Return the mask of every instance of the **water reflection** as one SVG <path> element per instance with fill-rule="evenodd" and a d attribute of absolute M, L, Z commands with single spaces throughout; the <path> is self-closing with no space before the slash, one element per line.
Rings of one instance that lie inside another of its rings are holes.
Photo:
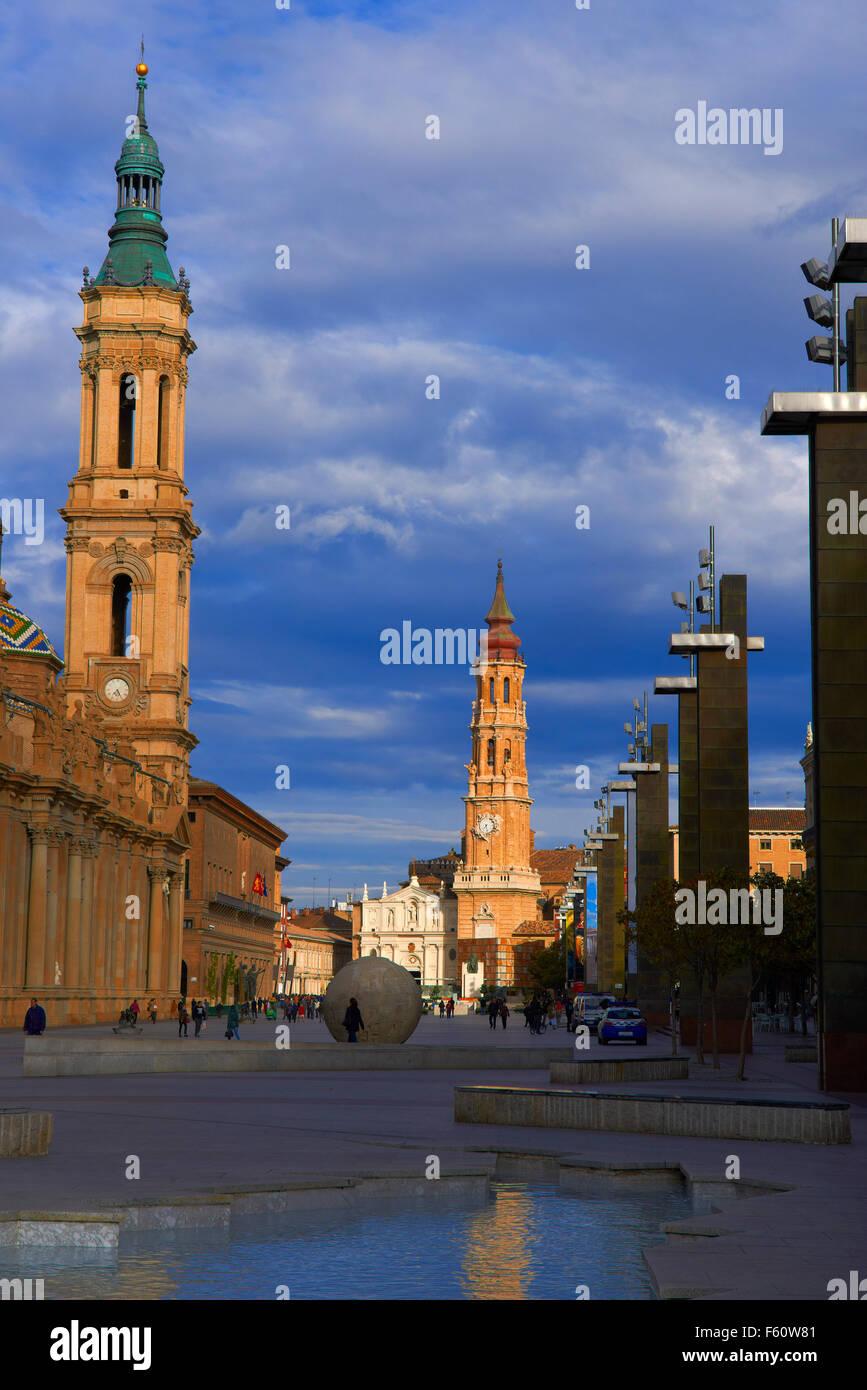
<path fill-rule="evenodd" d="M 650 1299 L 653 1293 L 640 1250 L 661 1241 L 661 1222 L 686 1218 L 694 1208 L 682 1186 L 619 1187 L 614 1180 L 599 1180 L 574 1193 L 546 1183 L 502 1182 L 492 1184 L 490 1196 L 385 1201 L 367 1207 L 242 1218 L 229 1231 L 198 1228 L 132 1233 L 123 1237 L 118 1251 L 58 1247 L 10 1249 L 0 1257 L 0 1277 L 43 1277 L 48 1300 L 275 1300 L 278 1285 L 289 1286 L 291 1300 L 481 1300 L 574 1299 L 576 1284 L 588 1284 L 592 1299 Z"/>

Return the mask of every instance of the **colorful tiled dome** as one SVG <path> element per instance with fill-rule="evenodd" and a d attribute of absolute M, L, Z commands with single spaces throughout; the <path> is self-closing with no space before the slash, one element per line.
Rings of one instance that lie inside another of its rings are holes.
<path fill-rule="evenodd" d="M 0 602 L 0 648 L 6 651 L 49 656 L 59 659 L 55 650 L 42 629 L 26 615 L 7 602 Z"/>

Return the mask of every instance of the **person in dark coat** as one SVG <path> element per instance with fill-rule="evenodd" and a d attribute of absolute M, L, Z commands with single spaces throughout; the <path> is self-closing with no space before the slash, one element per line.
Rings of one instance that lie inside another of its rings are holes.
<path fill-rule="evenodd" d="M 37 998 L 32 998 L 30 1006 L 25 1015 L 24 1030 L 29 1036 L 37 1036 L 42 1034 L 45 1030 L 47 1022 L 45 1011 L 38 1003 Z"/>
<path fill-rule="evenodd" d="M 235 1039 L 240 1040 L 238 1028 L 240 1017 L 237 1005 L 233 1003 L 229 1008 L 227 1019 L 226 1036 L 229 1040 L 234 1035 Z"/>
<path fill-rule="evenodd" d="M 348 1043 L 356 1043 L 359 1029 L 363 1030 L 364 1026 L 357 999 L 351 996 L 343 1021 L 343 1026 L 348 1030 Z"/>
<path fill-rule="evenodd" d="M 489 1028 L 496 1029 L 496 1022 L 499 1010 L 499 1000 L 496 998 L 492 998 L 488 1006 Z"/>
<path fill-rule="evenodd" d="M 500 1002 L 499 1009 L 499 1016 L 502 1022 L 502 1026 L 504 1030 L 506 1030 L 508 1017 L 510 1012 L 506 1004 L 505 1000 Z"/>

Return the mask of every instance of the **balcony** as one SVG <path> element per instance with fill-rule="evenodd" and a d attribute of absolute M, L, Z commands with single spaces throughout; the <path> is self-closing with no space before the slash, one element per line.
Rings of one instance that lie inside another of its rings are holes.
<path fill-rule="evenodd" d="M 247 916 L 263 918 L 274 923 L 281 921 L 281 914 L 265 906 L 231 896 L 217 891 L 210 896 L 209 900 L 210 906 L 229 908 Z"/>

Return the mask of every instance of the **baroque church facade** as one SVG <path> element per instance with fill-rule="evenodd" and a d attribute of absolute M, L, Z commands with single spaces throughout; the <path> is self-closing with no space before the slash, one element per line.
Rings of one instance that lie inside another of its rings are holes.
<path fill-rule="evenodd" d="M 81 346 L 81 407 L 79 461 L 65 507 L 67 568 L 64 666 L 41 627 L 15 607 L 0 577 L 0 840 L 0 1025 L 19 1024 L 30 995 L 38 995 L 52 1024 L 113 1020 L 134 994 L 154 996 L 164 1008 L 181 985 L 185 861 L 192 841 L 188 816 L 189 756 L 198 741 L 189 729 L 189 577 L 197 528 L 184 479 L 184 411 L 188 358 L 196 349 L 188 328 L 192 308 L 183 269 L 176 278 L 167 260 L 161 209 L 163 167 L 145 115 L 146 64 L 137 66 L 137 116 L 116 165 L 117 206 L 106 258 L 95 278 L 84 272 L 82 325 L 75 330 Z M 270 919 L 279 917 L 279 855 L 269 870 Z"/>

